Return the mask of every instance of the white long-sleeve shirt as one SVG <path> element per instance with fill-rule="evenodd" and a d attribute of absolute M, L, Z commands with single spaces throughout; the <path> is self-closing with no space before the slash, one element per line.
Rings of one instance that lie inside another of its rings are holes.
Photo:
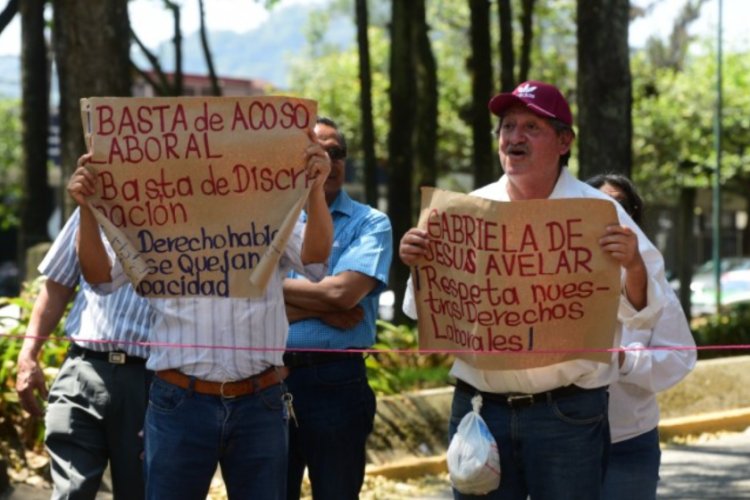
<path fill-rule="evenodd" d="M 461 359 L 456 359 L 451 370 L 451 375 L 462 380 L 483 391 L 498 393 L 516 392 L 521 393 L 537 393 L 572 384 L 585 388 L 595 388 L 609 385 L 618 379 L 617 353 L 613 353 L 610 363 L 601 363 L 589 360 L 576 359 L 542 367 L 520 370 L 487 370 L 475 368 Z M 620 222 L 634 230 L 638 237 L 639 249 L 648 272 L 647 306 L 638 312 L 630 303 L 623 289 L 618 312 L 618 321 L 613 348 L 620 345 L 622 324 L 634 329 L 651 329 L 661 313 L 664 293 L 669 287 L 664 274 L 664 262 L 660 253 L 621 207 L 608 196 L 594 188 L 574 178 L 564 167 L 549 199 L 578 198 L 595 198 L 611 201 L 616 208 Z M 498 181 L 474 191 L 472 195 L 498 201 L 511 201 L 507 189 L 508 179 L 502 176 Z M 413 290 L 409 281 L 403 305 L 404 313 L 416 319 L 416 307 Z"/>
<path fill-rule="evenodd" d="M 625 350 L 625 360 L 619 371 L 619 380 L 610 385 L 609 415 L 612 441 L 614 443 L 630 439 L 655 428 L 659 420 L 659 408 L 655 393 L 668 389 L 684 378 L 694 367 L 696 359 L 695 343 L 686 318 L 679 302 L 673 291 L 669 290 L 665 294 L 665 304 L 661 315 L 653 329 L 623 329 L 621 347 L 633 349 L 648 347 L 660 347 L 666 349 L 642 350 Z M 683 349 L 668 349 L 674 347 Z"/>

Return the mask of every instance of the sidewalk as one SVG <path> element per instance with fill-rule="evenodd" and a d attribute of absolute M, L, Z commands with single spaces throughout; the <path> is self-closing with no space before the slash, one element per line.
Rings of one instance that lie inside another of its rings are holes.
<path fill-rule="evenodd" d="M 658 499 L 677 499 L 681 500 L 692 499 L 750 499 L 750 429 L 742 433 L 721 435 L 696 444 L 680 445 L 670 445 L 663 449 L 658 492 Z"/>
<path fill-rule="evenodd" d="M 750 427 L 750 408 L 715 412 L 693 416 L 668 419 L 663 420 L 659 426 L 659 431 L 662 441 L 680 437 L 725 431 L 741 432 Z M 411 458 L 388 464 L 376 466 L 368 466 L 366 474 L 397 480 L 403 480 L 429 474 L 439 474 L 447 472 L 446 457 L 444 453 L 437 456 L 424 458 Z M 750 471 L 750 453 L 745 468 Z M 750 473 L 748 473 L 748 480 L 750 483 Z M 750 489 L 748 494 L 746 498 L 750 498 Z M 750 436 L 747 444 L 750 446 Z"/>
<path fill-rule="evenodd" d="M 708 435 L 690 444 L 670 444 L 662 445 L 662 458 L 658 491 L 658 499 L 695 500 L 715 499 L 728 500 L 750 498 L 750 429 L 742 433 L 728 433 Z M 367 476 L 361 498 L 365 500 L 441 500 L 454 498 L 447 473 L 441 472 L 418 478 L 398 479 L 389 480 L 381 476 Z"/>

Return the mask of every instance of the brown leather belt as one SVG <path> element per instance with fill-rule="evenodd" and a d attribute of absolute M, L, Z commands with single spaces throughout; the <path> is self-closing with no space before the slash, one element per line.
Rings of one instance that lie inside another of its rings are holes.
<path fill-rule="evenodd" d="M 184 389 L 192 388 L 196 393 L 231 398 L 252 394 L 274 385 L 280 384 L 288 375 L 288 369 L 283 366 L 278 367 L 272 367 L 254 376 L 242 380 L 227 382 L 216 382 L 203 380 L 188 376 L 175 369 L 157 371 L 156 376 L 169 383 Z"/>

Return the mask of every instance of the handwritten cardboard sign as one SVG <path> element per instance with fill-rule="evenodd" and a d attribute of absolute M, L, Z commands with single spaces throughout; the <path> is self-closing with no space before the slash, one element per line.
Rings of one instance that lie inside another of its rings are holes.
<path fill-rule="evenodd" d="M 590 351 L 612 349 L 620 290 L 620 271 L 615 261 L 601 251 L 598 241 L 607 225 L 618 221 L 612 202 L 592 199 L 539 200 L 506 203 L 430 188 L 423 188 L 419 227 L 427 231 L 430 239 L 428 256 L 412 272 L 418 315 L 420 348 L 454 351 L 456 355 L 478 368 L 499 370 L 533 368 L 575 359 L 609 362 L 611 353 Z"/>
<path fill-rule="evenodd" d="M 152 297 L 196 296 L 237 297 L 261 296 L 275 268 L 313 182 L 306 176 L 304 151 L 310 140 L 307 133 L 315 126 L 316 102 L 286 97 L 184 97 L 176 98 L 92 98 L 80 100 L 85 135 L 94 156 L 90 164 L 98 176 L 98 192 L 88 201 L 139 294 Z"/>

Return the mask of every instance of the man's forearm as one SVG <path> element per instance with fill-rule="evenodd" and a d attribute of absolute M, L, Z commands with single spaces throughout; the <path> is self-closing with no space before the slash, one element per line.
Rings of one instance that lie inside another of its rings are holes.
<path fill-rule="evenodd" d="M 377 280 L 364 274 L 354 271 L 345 271 L 333 276 L 328 276 L 319 282 L 315 283 L 300 279 L 284 279 L 284 291 L 285 301 L 305 309 L 322 312 L 335 312 L 349 310 L 357 306 L 361 300 L 377 286 Z"/>
<path fill-rule="evenodd" d="M 301 257 L 304 264 L 315 263 L 322 263 L 326 262 L 330 254 L 333 238 L 333 226 L 332 221 L 323 190 L 314 188 L 310 193 L 307 204 L 307 211 L 308 217 L 303 240 Z"/>
<path fill-rule="evenodd" d="M 47 392 L 44 374 L 38 358 L 43 344 L 54 330 L 64 313 L 66 306 L 70 299 L 73 289 L 48 279 L 42 287 L 33 308 L 25 339 L 17 360 L 16 388 L 21 406 L 33 416 L 40 417 L 44 414 L 37 398 L 47 398 Z"/>
<path fill-rule="evenodd" d="M 286 312 L 289 323 L 293 323 L 299 321 L 307 319 L 316 318 L 320 318 L 322 312 L 314 311 L 293 305 L 289 303 L 286 303 Z"/>
<path fill-rule="evenodd" d="M 645 308 L 648 304 L 647 296 L 648 282 L 647 270 L 642 260 L 640 260 L 640 264 L 626 270 L 625 277 L 625 290 L 629 301 L 635 309 L 639 311 Z"/>
<path fill-rule="evenodd" d="M 111 281 L 111 263 L 104 246 L 97 222 L 89 207 L 81 207 L 80 218 L 80 222 L 77 245 L 77 249 L 80 263 L 81 271 L 86 281 L 92 284 L 96 284 L 107 283 Z"/>
<path fill-rule="evenodd" d="M 314 283 L 300 279 L 288 279 L 284 281 L 284 294 L 285 302 L 303 310 L 319 312 L 335 312 L 347 309 L 337 304 L 328 295 L 324 282 L 330 279 L 326 277 L 322 282 Z"/>

